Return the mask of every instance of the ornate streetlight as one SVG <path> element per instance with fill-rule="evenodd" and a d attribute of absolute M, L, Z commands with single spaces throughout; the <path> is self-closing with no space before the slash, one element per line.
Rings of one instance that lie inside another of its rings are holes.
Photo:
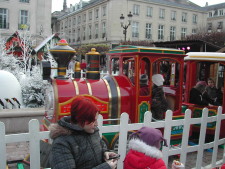
<path fill-rule="evenodd" d="M 133 14 L 132 16 L 131 12 L 127 15 L 128 17 L 128 24 L 126 24 L 128 25 L 124 24 L 125 20 L 125 16 L 124 18 L 123 14 L 121 14 L 120 19 L 121 23 L 121 27 L 125 30 L 123 30 L 124 38 L 125 42 L 126 40 L 127 28 L 131 25 L 131 21 Z"/>

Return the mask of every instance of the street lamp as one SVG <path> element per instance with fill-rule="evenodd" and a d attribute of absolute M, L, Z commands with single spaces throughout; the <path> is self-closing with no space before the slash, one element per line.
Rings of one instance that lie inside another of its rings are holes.
<path fill-rule="evenodd" d="M 126 24 L 128 25 L 124 24 L 125 20 L 125 16 L 124 18 L 123 14 L 121 14 L 120 19 L 121 23 L 121 27 L 125 30 L 123 30 L 124 38 L 125 42 L 126 40 L 127 28 L 131 25 L 131 21 L 133 14 L 132 16 L 131 12 L 127 15 L 128 17 L 128 24 Z"/>

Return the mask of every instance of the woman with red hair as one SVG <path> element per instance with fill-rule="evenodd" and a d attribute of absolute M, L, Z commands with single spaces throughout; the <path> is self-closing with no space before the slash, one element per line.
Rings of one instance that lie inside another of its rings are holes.
<path fill-rule="evenodd" d="M 71 105 L 71 116 L 62 118 L 57 124 L 52 124 L 50 127 L 50 136 L 53 140 L 52 149 L 50 158 L 51 168 L 54 169 L 89 169 L 93 168 L 98 169 L 115 169 L 117 165 L 117 159 L 109 160 L 108 161 L 109 157 L 117 155 L 116 153 L 107 151 L 106 147 L 99 134 L 97 119 L 98 118 L 99 110 L 95 104 L 91 100 L 87 98 L 82 96 L 77 96 L 73 101 Z"/>

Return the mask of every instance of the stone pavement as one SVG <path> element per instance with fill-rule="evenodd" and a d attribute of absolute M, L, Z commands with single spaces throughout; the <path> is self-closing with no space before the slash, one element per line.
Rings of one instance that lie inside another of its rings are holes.
<path fill-rule="evenodd" d="M 7 158 L 9 161 L 14 160 L 19 160 L 24 159 L 28 154 L 29 156 L 29 143 L 27 142 L 23 142 L 19 143 L 13 143 L 7 144 Z M 188 153 L 186 162 L 185 169 L 190 169 L 195 167 L 196 163 L 197 156 L 197 152 L 190 152 L 192 153 Z M 203 165 L 204 167 L 210 164 L 212 159 L 212 152 L 204 151 L 203 161 Z M 222 159 L 223 157 L 224 150 L 223 148 L 219 148 L 218 151 L 217 161 Z M 173 160 L 179 158 L 176 156 L 174 156 L 169 158 L 169 164 L 168 169 L 171 169 L 171 165 Z M 13 165 L 9 165 L 9 169 L 16 169 L 15 164 Z"/>

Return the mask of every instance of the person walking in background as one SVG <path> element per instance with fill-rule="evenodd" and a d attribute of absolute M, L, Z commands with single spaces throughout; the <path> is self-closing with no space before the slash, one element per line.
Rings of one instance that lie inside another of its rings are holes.
<path fill-rule="evenodd" d="M 80 66 L 81 70 L 83 70 L 85 72 L 86 71 L 86 67 L 87 65 L 84 58 L 83 60 L 82 58 Z"/>
<path fill-rule="evenodd" d="M 162 75 L 160 74 L 156 74 L 152 76 L 152 81 L 153 85 L 152 90 L 152 103 L 151 107 L 152 117 L 157 120 L 160 120 L 164 119 L 164 114 L 168 109 L 169 108 L 168 103 L 166 99 L 165 94 L 163 90 L 163 85 L 164 79 Z"/>
<path fill-rule="evenodd" d="M 97 120 L 99 111 L 96 105 L 90 100 L 82 96 L 77 96 L 73 101 L 71 105 L 71 116 L 65 117 L 59 120 L 57 124 L 51 124 L 50 129 L 50 136 L 53 140 L 51 154 L 50 159 L 51 169 L 89 169 L 93 168 L 98 169 L 116 169 L 118 159 L 109 160 L 108 161 L 109 157 L 117 155 L 116 153 L 107 151 L 106 146 L 100 137 L 98 128 L 97 127 Z"/>

